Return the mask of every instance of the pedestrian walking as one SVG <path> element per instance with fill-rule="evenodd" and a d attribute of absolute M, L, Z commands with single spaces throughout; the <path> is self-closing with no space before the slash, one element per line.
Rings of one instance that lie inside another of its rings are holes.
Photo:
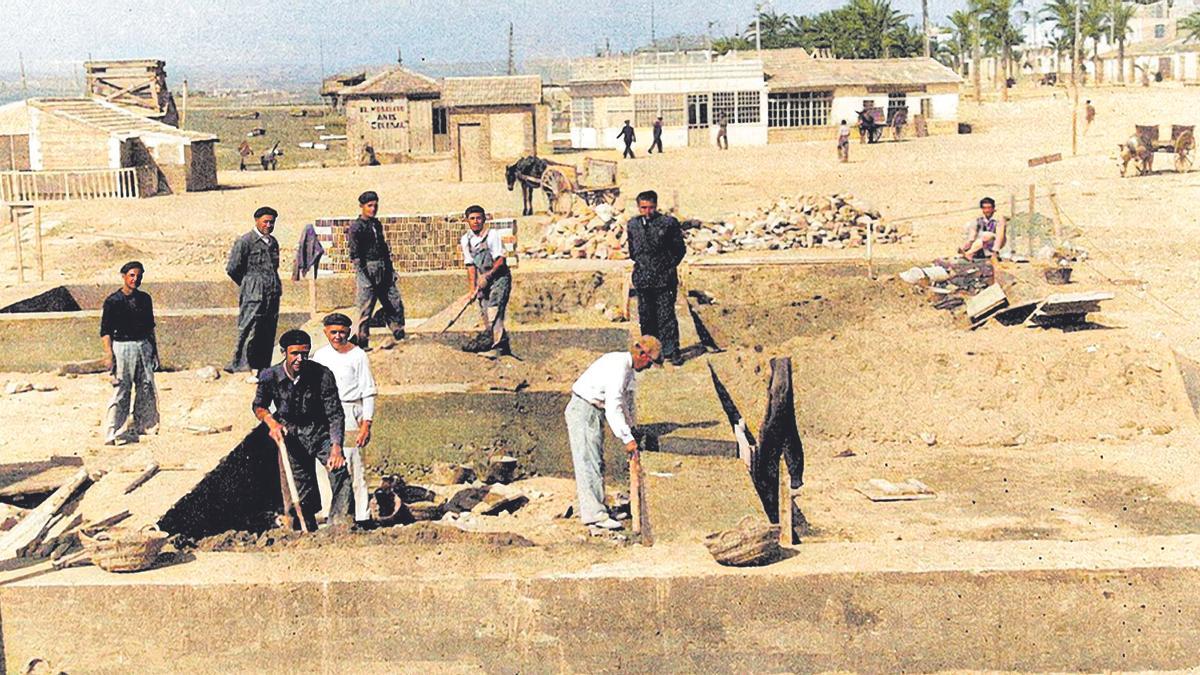
<path fill-rule="evenodd" d="M 716 139 L 718 148 L 727 150 L 729 146 L 727 131 L 727 117 L 724 113 L 720 113 L 717 117 L 718 131 Z"/>
<path fill-rule="evenodd" d="M 624 149 L 623 158 L 633 159 L 635 156 L 632 147 L 636 139 L 634 128 L 630 125 L 630 120 L 624 120 L 624 125 L 618 134 L 618 138 L 624 141 Z"/>
<path fill-rule="evenodd" d="M 662 135 L 663 129 L 663 118 L 660 116 L 656 118 L 652 128 L 653 139 L 652 144 L 648 150 L 648 154 L 652 154 L 657 146 L 659 154 L 663 153 Z"/>
<path fill-rule="evenodd" d="M 843 119 L 840 124 L 838 132 L 837 145 L 838 156 L 840 162 L 844 163 L 848 162 L 851 131 L 847 121 Z"/>

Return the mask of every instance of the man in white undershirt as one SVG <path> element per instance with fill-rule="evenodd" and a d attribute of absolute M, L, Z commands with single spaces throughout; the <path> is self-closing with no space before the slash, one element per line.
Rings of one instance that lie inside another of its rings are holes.
<path fill-rule="evenodd" d="M 661 343 L 654 336 L 642 336 L 632 344 L 630 350 L 605 354 L 590 365 L 572 386 L 572 395 L 565 411 L 565 415 L 572 454 L 577 491 L 577 508 L 581 520 L 585 525 L 607 529 L 620 529 L 621 525 L 610 516 L 604 504 L 603 468 L 603 421 L 607 421 L 613 433 L 623 444 L 630 455 L 638 448 L 632 429 L 635 423 L 635 373 L 643 371 L 654 365 L 661 367 L 663 361 Z"/>
<path fill-rule="evenodd" d="M 351 479 L 353 517 L 361 527 L 369 520 L 368 495 L 364 468 L 363 451 L 370 441 L 377 390 L 366 352 L 349 341 L 352 324 L 350 317 L 340 313 L 333 313 L 323 318 L 324 332 L 330 344 L 317 351 L 311 359 L 333 372 L 345 415 L 346 440 L 343 451 Z"/>

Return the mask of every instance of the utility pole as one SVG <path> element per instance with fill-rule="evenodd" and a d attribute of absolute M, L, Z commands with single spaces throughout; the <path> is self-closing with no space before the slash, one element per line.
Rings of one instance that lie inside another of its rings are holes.
<path fill-rule="evenodd" d="M 982 105 L 981 86 L 981 62 L 982 58 L 981 51 L 980 38 L 979 7 L 972 7 L 972 78 L 975 97 L 978 105 Z"/>
<path fill-rule="evenodd" d="M 514 24 L 510 21 L 508 32 L 508 53 L 507 74 L 510 76 L 515 75 L 514 44 Z"/>
<path fill-rule="evenodd" d="M 23 53 L 19 51 L 18 53 L 22 93 L 22 98 L 28 98 L 27 83 L 23 60 Z"/>
<path fill-rule="evenodd" d="M 761 21 L 760 17 L 761 15 L 762 3 L 755 3 L 755 40 L 756 52 L 761 52 Z"/>
<path fill-rule="evenodd" d="M 930 34 L 929 15 L 928 0 L 922 0 L 922 24 L 923 38 L 924 56 L 927 58 L 931 57 L 931 45 Z"/>
<path fill-rule="evenodd" d="M 655 5 L 654 0 L 650 0 L 650 19 L 651 41 L 651 46 L 654 51 L 657 52 L 655 17 Z"/>
<path fill-rule="evenodd" d="M 187 79 L 183 79 L 182 88 L 182 106 L 179 118 L 179 128 L 183 130 L 186 126 L 186 122 L 188 105 L 188 83 Z"/>
<path fill-rule="evenodd" d="M 399 48 L 397 48 L 397 65 L 402 66 L 403 64 L 402 50 Z"/>
<path fill-rule="evenodd" d="M 1082 0 L 1076 0 L 1075 11 L 1073 49 L 1071 66 L 1072 70 L 1073 103 L 1072 114 L 1072 155 L 1078 155 L 1078 128 L 1079 94 L 1080 36 L 1081 28 L 1081 8 Z"/>

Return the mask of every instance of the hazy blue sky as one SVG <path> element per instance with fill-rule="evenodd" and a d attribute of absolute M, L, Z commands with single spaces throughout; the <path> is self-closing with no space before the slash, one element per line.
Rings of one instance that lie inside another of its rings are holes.
<path fill-rule="evenodd" d="M 518 57 L 583 55 L 610 38 L 614 51 L 649 41 L 651 0 L 352 0 L 234 2 L 229 0 L 0 0 L 0 24 L 9 28 L 0 47 L 0 71 L 14 71 L 19 50 L 30 70 L 57 71 L 75 67 L 90 53 L 96 58 L 158 57 L 178 68 L 252 69 L 254 63 L 320 66 L 323 43 L 325 70 L 392 61 L 400 47 L 407 62 L 487 61 L 505 58 L 507 23 L 513 20 Z M 714 35 L 730 34 L 745 27 L 754 14 L 754 1 L 654 0 L 657 32 L 660 37 L 681 33 L 703 34 L 712 20 Z M 812 13 L 840 5 L 842 0 L 775 0 L 770 5 L 782 13 Z M 931 0 L 931 10 L 938 19 L 966 0 Z M 896 9 L 919 17 L 920 0 L 892 0 Z"/>

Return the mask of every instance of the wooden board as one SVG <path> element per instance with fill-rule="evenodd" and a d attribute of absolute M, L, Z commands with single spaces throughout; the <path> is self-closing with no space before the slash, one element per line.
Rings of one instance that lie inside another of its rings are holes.
<path fill-rule="evenodd" d="M 474 292 L 468 292 L 458 298 L 441 310 L 417 326 L 406 331 L 415 334 L 421 334 L 440 333 L 445 331 L 464 313 L 466 308 L 474 301 Z"/>
<path fill-rule="evenodd" d="M 51 493 L 68 480 L 79 470 L 79 464 L 67 464 L 53 465 L 49 463 L 44 467 L 20 477 L 23 472 L 13 471 L 11 483 L 4 467 L 0 467 L 0 494 L 0 498 L 11 498 L 31 495 Z"/>
<path fill-rule="evenodd" d="M 896 483 L 882 479 L 872 479 L 856 487 L 855 490 L 867 497 L 874 502 L 925 500 L 936 499 L 936 495 L 933 491 L 918 480 L 909 478 L 906 482 Z"/>
<path fill-rule="evenodd" d="M 974 322 L 982 318 L 990 312 L 1007 304 L 1007 298 L 1000 284 L 993 284 L 981 292 L 966 300 L 966 308 L 967 316 Z"/>

